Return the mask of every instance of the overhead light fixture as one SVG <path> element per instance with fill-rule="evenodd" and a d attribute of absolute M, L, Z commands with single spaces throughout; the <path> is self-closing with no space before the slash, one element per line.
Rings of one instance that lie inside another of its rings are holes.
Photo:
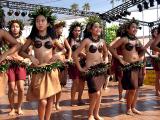
<path fill-rule="evenodd" d="M 105 18 L 106 20 L 106 16 L 103 12 L 103 14 L 100 14 L 99 17 L 104 20 Z"/>
<path fill-rule="evenodd" d="M 114 16 L 111 16 L 110 19 L 111 21 L 115 21 L 116 20 Z"/>
<path fill-rule="evenodd" d="M 131 15 L 131 12 L 127 11 L 126 9 L 124 12 L 125 15 Z"/>
<path fill-rule="evenodd" d="M 125 17 L 127 15 L 123 12 L 121 12 L 120 15 Z"/>
<path fill-rule="evenodd" d="M 160 0 L 156 0 L 158 5 L 160 4 Z"/>
<path fill-rule="evenodd" d="M 108 17 L 106 20 L 108 23 L 111 23 L 111 21 Z"/>
<path fill-rule="evenodd" d="M 143 8 L 141 4 L 138 4 L 137 7 L 139 10 L 139 12 L 142 12 L 143 10 Z"/>
<path fill-rule="evenodd" d="M 26 13 L 28 12 L 24 11 L 22 13 L 21 11 L 21 16 L 24 17 L 28 14 Z"/>
<path fill-rule="evenodd" d="M 132 4 L 135 4 L 137 1 L 138 0 L 132 0 Z"/>
<path fill-rule="evenodd" d="M 144 8 L 144 9 L 148 9 L 149 8 L 148 4 L 149 3 L 145 1 L 143 2 Z"/>
<path fill-rule="evenodd" d="M 120 19 L 122 18 L 122 16 L 118 14 L 115 16 Z"/>
<path fill-rule="evenodd" d="M 14 11 L 12 10 L 10 10 L 7 12 L 8 16 L 12 16 L 12 15 Z"/>
<path fill-rule="evenodd" d="M 150 27 L 153 27 L 154 26 L 154 22 L 152 22 L 148 23 L 149 28 Z"/>
<path fill-rule="evenodd" d="M 19 16 L 20 12 L 18 9 L 14 14 L 15 16 Z"/>
<path fill-rule="evenodd" d="M 154 0 L 149 0 L 150 6 L 151 7 L 155 6 L 154 5 Z"/>

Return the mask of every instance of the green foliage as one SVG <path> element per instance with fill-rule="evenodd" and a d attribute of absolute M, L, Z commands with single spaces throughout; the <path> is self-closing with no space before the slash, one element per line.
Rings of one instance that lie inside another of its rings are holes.
<path fill-rule="evenodd" d="M 91 66 L 88 70 L 88 72 L 86 72 L 86 76 L 88 77 L 92 77 L 90 78 L 101 75 L 104 75 L 108 72 L 106 72 L 108 68 L 109 70 L 110 64 L 101 63 L 94 66 Z"/>
<path fill-rule="evenodd" d="M 106 28 L 106 32 L 105 30 L 106 34 L 106 37 L 105 38 L 107 43 L 110 44 L 116 37 L 116 32 L 119 27 L 118 25 L 113 25 L 110 27 Z"/>
<path fill-rule="evenodd" d="M 27 69 L 27 73 L 31 73 L 36 74 L 41 73 L 50 72 L 54 69 L 60 68 L 59 69 L 63 67 L 64 66 L 62 62 L 58 61 L 50 65 L 47 65 L 43 67 L 28 67 Z"/>
<path fill-rule="evenodd" d="M 47 19 L 50 24 L 50 25 L 54 25 L 55 19 L 56 21 L 56 16 L 52 15 L 53 14 L 53 10 L 49 8 L 45 7 L 47 8 L 43 7 L 39 7 L 41 8 L 38 8 L 31 13 L 30 16 L 31 25 L 35 25 L 34 24 L 36 20 L 37 16 L 42 15 L 46 18 L 47 18 Z"/>
<path fill-rule="evenodd" d="M 138 69 L 144 67 L 144 62 L 138 62 L 140 61 L 127 65 L 123 66 L 125 67 L 120 67 L 120 70 L 125 71 L 134 69 Z"/>
<path fill-rule="evenodd" d="M 101 18 L 100 17 L 95 15 L 96 16 L 90 16 L 87 18 L 86 19 L 86 23 L 92 23 L 96 22 L 101 23 Z"/>
<path fill-rule="evenodd" d="M 79 9 L 79 5 L 77 3 L 73 3 L 70 7 L 72 11 L 77 11 Z"/>
<path fill-rule="evenodd" d="M 86 12 L 90 10 L 90 4 L 89 3 L 85 3 L 82 7 L 85 12 L 86 10 Z"/>

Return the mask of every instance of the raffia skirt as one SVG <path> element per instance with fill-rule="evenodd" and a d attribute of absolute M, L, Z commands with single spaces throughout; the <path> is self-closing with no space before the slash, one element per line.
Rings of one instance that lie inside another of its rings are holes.
<path fill-rule="evenodd" d="M 61 87 L 58 75 L 58 71 L 57 69 L 53 69 L 51 72 L 47 72 L 35 74 L 32 74 L 31 81 L 31 83 L 28 90 L 27 95 L 27 100 L 30 101 L 45 99 L 52 96 L 61 91 Z"/>
<path fill-rule="evenodd" d="M 7 80 L 8 78 L 6 73 L 0 73 L 0 97 L 5 95 L 5 91 L 7 84 Z"/>
<path fill-rule="evenodd" d="M 90 94 L 94 93 L 100 90 L 101 90 L 101 89 L 105 83 L 105 76 L 103 75 L 98 75 L 100 76 L 91 77 L 93 78 L 86 77 L 87 81 L 88 91 Z"/>

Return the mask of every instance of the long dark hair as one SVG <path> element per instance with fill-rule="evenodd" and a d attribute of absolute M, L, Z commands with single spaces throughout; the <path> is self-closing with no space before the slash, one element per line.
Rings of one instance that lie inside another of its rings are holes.
<path fill-rule="evenodd" d="M 158 28 L 156 27 L 152 29 L 151 32 L 152 38 L 153 38 L 157 37 L 154 35 L 155 30 L 156 32 L 156 29 L 158 33 Z"/>
<path fill-rule="evenodd" d="M 26 38 L 28 38 L 34 41 L 36 36 L 38 36 L 39 32 L 37 28 L 36 29 L 36 24 L 33 25 L 30 35 Z M 47 29 L 47 35 L 53 39 L 55 39 L 55 32 L 51 26 L 48 26 Z"/>
<path fill-rule="evenodd" d="M 76 27 L 80 27 L 82 33 L 83 26 L 81 25 L 82 24 L 76 21 L 74 22 L 70 25 L 68 38 L 68 42 L 71 43 L 71 39 L 75 38 L 74 37 L 73 32 Z M 81 35 L 80 33 L 79 39 L 80 41 Z"/>
<path fill-rule="evenodd" d="M 18 20 L 12 20 L 8 22 L 8 25 L 9 33 L 14 37 L 11 30 L 13 24 L 16 23 L 18 24 L 20 28 L 19 35 L 20 37 L 22 34 L 22 30 L 24 29 L 24 25 L 22 21 Z"/>
<path fill-rule="evenodd" d="M 5 16 L 4 11 L 0 5 L 0 29 L 2 29 L 5 25 Z"/>
<path fill-rule="evenodd" d="M 84 36 L 83 39 L 87 38 L 91 38 L 92 37 L 92 33 L 90 31 L 94 25 L 95 23 L 99 23 L 101 25 L 99 22 L 93 21 L 95 22 L 90 22 L 87 24 L 85 29 L 83 33 Z M 102 32 L 100 36 L 101 38 L 102 36 Z"/>

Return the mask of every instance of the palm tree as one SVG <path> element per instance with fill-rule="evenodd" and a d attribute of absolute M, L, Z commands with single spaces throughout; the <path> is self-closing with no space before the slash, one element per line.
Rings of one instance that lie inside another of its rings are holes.
<path fill-rule="evenodd" d="M 79 6 L 78 4 L 74 3 L 70 6 L 72 11 L 76 12 L 78 10 Z"/>
<path fill-rule="evenodd" d="M 84 11 L 87 12 L 90 10 L 90 4 L 88 3 L 86 3 L 82 6 Z"/>

